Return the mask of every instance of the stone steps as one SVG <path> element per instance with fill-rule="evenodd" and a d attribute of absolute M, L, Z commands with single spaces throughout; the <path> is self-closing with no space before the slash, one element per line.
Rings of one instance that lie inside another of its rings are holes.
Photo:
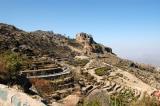
<path fill-rule="evenodd" d="M 118 91 L 121 87 L 121 85 L 117 85 L 117 88 L 116 86 L 115 91 Z"/>
<path fill-rule="evenodd" d="M 117 84 L 114 88 L 113 91 L 109 92 L 109 94 L 114 94 L 118 91 L 117 90 L 121 88 L 121 86 Z"/>
<path fill-rule="evenodd" d="M 134 97 L 138 98 L 138 99 L 143 97 L 143 92 L 142 94 L 139 90 L 135 89 L 132 89 L 121 85 L 114 82 L 109 82 L 109 81 L 105 83 L 107 84 L 103 87 L 101 88 L 106 91 L 107 91 L 109 95 L 111 95 L 117 93 L 126 93 L 126 90 L 131 89 L 131 93 L 132 91 L 134 93 Z"/>
<path fill-rule="evenodd" d="M 54 90 L 61 90 L 65 88 L 65 89 L 68 88 L 73 88 L 74 87 L 74 83 L 70 82 L 72 83 L 62 84 L 64 85 L 59 85 L 58 84 L 57 89 Z"/>
<path fill-rule="evenodd" d="M 124 88 L 122 85 L 118 90 L 117 88 L 117 92 L 121 92 Z"/>
<path fill-rule="evenodd" d="M 111 86 L 111 82 L 109 81 L 108 80 L 106 84 L 105 85 L 105 87 L 104 85 L 102 89 L 109 88 L 107 87 Z"/>
<path fill-rule="evenodd" d="M 135 93 L 135 97 L 139 98 L 141 94 L 141 92 L 137 90 L 135 90 L 134 95 Z"/>
<path fill-rule="evenodd" d="M 110 86 L 106 89 L 108 92 L 113 91 L 113 90 L 116 85 L 116 83 L 111 83 L 111 86 Z"/>
<path fill-rule="evenodd" d="M 64 84 L 72 82 L 74 82 L 74 81 L 73 77 L 67 77 L 63 79 L 53 80 L 50 81 L 51 84 L 56 84 L 57 85 Z"/>
<path fill-rule="evenodd" d="M 60 90 L 71 88 L 75 87 L 74 86 L 74 79 L 72 74 L 70 68 L 64 67 L 59 67 L 49 68 L 51 67 L 47 68 L 47 67 L 43 69 L 29 70 L 21 71 L 20 74 L 26 76 L 26 78 L 31 79 L 43 79 L 48 80 L 55 91 Z M 50 65 L 53 66 L 53 64 Z"/>

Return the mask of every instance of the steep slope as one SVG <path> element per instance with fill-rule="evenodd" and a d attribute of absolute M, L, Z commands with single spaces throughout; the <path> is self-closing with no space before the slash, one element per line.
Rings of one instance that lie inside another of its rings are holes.
<path fill-rule="evenodd" d="M 40 31 L 30 32 L 25 32 L 18 29 L 13 26 L 4 24 L 0 24 L 0 51 L 2 52 L 6 50 L 11 50 L 15 52 L 19 52 L 23 54 L 25 54 L 29 56 L 38 55 L 46 55 L 62 57 L 68 57 L 75 54 L 67 47 L 68 46 L 63 45 L 66 41 L 67 43 L 67 38 L 59 34 L 55 34 L 51 32 Z M 63 55 L 61 54 L 63 51 Z"/>

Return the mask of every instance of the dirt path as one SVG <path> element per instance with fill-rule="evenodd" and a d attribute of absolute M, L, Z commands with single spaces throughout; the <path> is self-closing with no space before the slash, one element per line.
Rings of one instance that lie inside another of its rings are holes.
<path fill-rule="evenodd" d="M 143 92 L 148 92 L 146 93 L 151 94 L 155 89 L 156 91 L 156 89 L 150 86 L 142 81 L 132 74 L 129 73 L 129 72 L 121 70 L 122 69 L 118 69 L 114 72 L 110 74 L 115 74 L 115 75 L 119 73 L 120 74 L 124 76 L 117 79 L 116 80 L 123 85 L 125 85 L 134 89 L 136 89 Z"/>
<path fill-rule="evenodd" d="M 97 80 L 97 82 L 101 82 L 101 81 L 103 78 L 102 77 L 95 74 L 95 69 L 92 69 L 88 70 L 88 73 L 92 75 L 90 76 L 94 76 Z"/>
<path fill-rule="evenodd" d="M 155 92 L 156 88 L 154 88 L 149 85 L 145 83 L 134 75 L 126 71 L 125 71 L 113 66 L 110 67 L 114 67 L 116 70 L 110 73 L 111 74 L 107 77 L 114 76 L 112 77 L 117 76 L 113 79 L 111 80 L 114 81 L 118 83 L 123 86 L 126 86 L 132 89 L 137 89 L 139 91 L 143 92 L 147 92 L 149 94 L 153 93 L 154 90 Z M 90 61 L 85 67 L 87 72 L 93 76 L 97 79 L 97 82 L 101 82 L 103 78 L 104 77 L 99 76 L 95 74 L 95 68 L 91 69 L 89 68 L 90 64 L 91 64 L 95 61 L 94 60 L 90 60 Z M 120 76 L 117 75 L 119 74 Z M 108 65 L 107 63 L 106 65 Z"/>
<path fill-rule="evenodd" d="M 80 50 L 76 48 L 75 48 L 72 46 L 67 45 L 70 49 L 76 52 L 81 53 L 82 53 L 82 50 Z"/>

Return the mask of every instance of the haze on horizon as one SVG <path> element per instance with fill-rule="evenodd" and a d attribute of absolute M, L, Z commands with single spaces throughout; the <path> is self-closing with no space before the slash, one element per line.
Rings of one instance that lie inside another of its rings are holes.
<path fill-rule="evenodd" d="M 121 57 L 133 60 L 144 63 L 160 66 L 160 5 L 160 0 L 44 0 L 46 1 L 38 0 L 1 0 L 0 7 L 0 22 L 14 25 L 17 27 L 27 31 L 32 31 L 40 29 L 43 30 L 52 30 L 57 33 L 66 34 L 67 36 L 74 37 L 77 32 L 84 32 L 92 34 L 96 41 L 112 48 L 115 53 Z"/>

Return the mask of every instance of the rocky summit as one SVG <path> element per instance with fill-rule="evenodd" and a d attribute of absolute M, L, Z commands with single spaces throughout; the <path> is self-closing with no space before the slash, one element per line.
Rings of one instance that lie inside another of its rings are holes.
<path fill-rule="evenodd" d="M 65 36 L 61 34 L 55 33 L 51 31 L 45 31 L 39 30 L 32 32 L 27 32 L 15 27 L 16 26 L 0 23 L 0 94 L 0 105 L 5 106 L 7 103 L 7 106 L 20 106 L 26 104 L 29 106 L 35 106 L 35 103 L 40 105 L 53 106 L 115 106 L 116 103 L 120 104 L 116 106 L 139 106 L 147 100 L 154 101 L 154 105 L 147 105 L 150 106 L 158 106 L 159 101 L 160 77 L 159 68 L 154 67 L 150 65 L 136 63 L 130 60 L 123 59 L 113 52 L 111 48 L 96 42 L 92 36 L 88 34 L 83 32 L 76 34 L 75 38 L 70 38 Z M 13 91 L 17 92 L 16 95 Z"/>
<path fill-rule="evenodd" d="M 106 47 L 102 45 L 97 43 L 93 40 L 92 36 L 87 34 L 88 33 L 82 33 L 84 32 L 76 34 L 76 42 L 77 42 L 83 45 L 83 50 L 85 54 L 96 53 L 104 53 L 109 52 L 107 53 L 112 53 L 112 49 L 108 47 Z"/>

